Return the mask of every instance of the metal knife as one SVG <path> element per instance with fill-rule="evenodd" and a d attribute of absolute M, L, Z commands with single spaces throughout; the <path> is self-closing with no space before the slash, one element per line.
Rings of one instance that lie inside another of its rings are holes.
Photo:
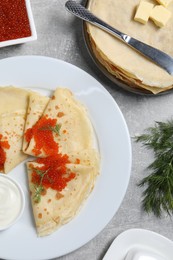
<path fill-rule="evenodd" d="M 170 74 L 173 75 L 173 58 L 167 54 L 157 49 L 138 40 L 129 36 L 129 35 L 123 33 L 119 31 L 103 21 L 99 18 L 94 15 L 84 7 L 80 4 L 75 1 L 70 0 L 66 2 L 65 6 L 68 11 L 78 17 L 106 31 L 125 43 L 129 46 L 133 48 L 140 53 L 164 69 Z"/>

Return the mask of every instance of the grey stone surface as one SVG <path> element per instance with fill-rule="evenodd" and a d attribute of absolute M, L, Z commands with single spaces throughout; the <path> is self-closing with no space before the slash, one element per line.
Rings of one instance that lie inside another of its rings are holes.
<path fill-rule="evenodd" d="M 121 89 L 107 79 L 97 68 L 90 57 L 85 46 L 82 33 L 81 21 L 70 15 L 64 8 L 65 0 L 31 0 L 31 3 L 38 37 L 37 41 L 15 46 L 5 47 L 0 49 L 0 59 L 13 56 L 24 55 L 39 55 L 48 56 L 64 60 L 79 67 L 93 76 L 106 88 L 113 97 L 119 106 L 124 116 L 128 126 L 131 137 L 143 133 L 144 129 L 154 124 L 154 121 L 163 121 L 171 118 L 173 114 L 173 92 L 169 94 L 149 97 L 131 94 Z M 132 154 L 133 158 L 130 182 L 124 199 L 117 213 L 103 231 L 92 240 L 85 245 L 74 252 L 57 259 L 62 260 L 101 260 L 108 249 L 111 243 L 117 235 L 126 230 L 132 228 L 141 228 L 154 231 L 173 240 L 172 223 L 172 219 L 166 215 L 159 219 L 152 215 L 148 215 L 141 211 L 140 204 L 142 189 L 136 186 L 137 184 L 145 174 L 145 168 L 150 163 L 153 158 L 153 154 L 144 149 L 141 145 L 134 142 L 132 137 Z"/>

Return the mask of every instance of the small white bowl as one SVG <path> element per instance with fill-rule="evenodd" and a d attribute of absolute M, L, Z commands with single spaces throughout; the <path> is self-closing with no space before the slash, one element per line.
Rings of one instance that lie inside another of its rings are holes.
<path fill-rule="evenodd" d="M 7 229 L 16 223 L 21 217 L 24 211 L 25 205 L 25 198 L 24 193 L 19 183 L 10 177 L 4 174 L 0 174 L 0 231 L 6 230 Z"/>
<path fill-rule="evenodd" d="M 24 43 L 36 40 L 37 39 L 37 35 L 34 21 L 32 12 L 30 2 L 30 0 L 25 0 L 27 12 L 30 26 L 31 32 L 31 36 L 26 37 L 22 38 L 19 38 L 11 40 L 1 41 L 0 43 L 0 47 L 3 47 L 13 45 Z"/>
<path fill-rule="evenodd" d="M 124 260 L 165 260 L 165 258 L 161 257 L 163 256 L 160 256 L 154 252 L 153 252 L 150 250 L 146 250 L 142 248 L 134 248 L 130 250 L 126 256 Z"/>

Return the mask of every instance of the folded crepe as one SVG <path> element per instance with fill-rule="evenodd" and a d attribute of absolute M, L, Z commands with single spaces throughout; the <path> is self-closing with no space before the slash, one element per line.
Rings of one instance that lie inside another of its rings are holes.
<path fill-rule="evenodd" d="M 27 157 L 26 153 L 39 157 L 31 162 L 27 162 L 28 179 L 31 196 L 32 207 L 38 235 L 43 236 L 50 234 L 73 218 L 77 213 L 92 190 L 99 170 L 99 154 L 95 148 L 93 129 L 86 110 L 84 106 L 74 98 L 73 94 L 67 89 L 58 88 L 55 92 L 51 99 L 29 91 L 12 87 L 0 88 L 0 171 L 7 173 Z"/>
<path fill-rule="evenodd" d="M 110 73 L 124 82 L 133 88 L 145 89 L 155 94 L 173 88 L 173 76 L 169 75 L 166 71 L 155 64 L 116 38 L 100 29 L 90 24 L 87 24 L 87 28 L 93 52 L 98 60 Z M 166 26 L 160 29 L 158 29 L 150 20 L 145 26 L 133 20 L 135 8 L 140 2 L 137 0 L 132 1 L 128 0 L 124 1 L 120 0 L 88 0 L 88 6 L 89 10 L 106 22 L 117 29 L 137 39 L 163 51 L 173 56 L 172 42 L 173 34 L 172 25 L 173 15 Z M 169 5 L 169 9 L 173 12 L 173 5 Z"/>
<path fill-rule="evenodd" d="M 25 125 L 24 133 L 34 125 L 35 125 L 38 120 L 39 120 L 43 113 L 48 103 L 49 99 L 49 97 L 40 95 L 39 93 L 31 93 L 29 96 L 29 102 L 27 111 L 27 115 Z M 24 134 L 23 141 L 23 152 L 25 152 L 26 151 L 29 144 L 26 139 Z"/>
<path fill-rule="evenodd" d="M 53 159 L 49 161 L 48 158 L 41 158 L 34 162 L 28 162 L 27 166 L 32 206 L 38 236 L 42 236 L 49 235 L 63 225 L 70 221 L 79 211 L 84 202 L 94 187 L 96 177 L 99 171 L 99 159 L 97 151 L 93 149 L 85 150 L 69 155 L 67 159 L 67 163 L 62 164 L 62 158 L 65 156 L 60 156 L 60 159 Z M 55 185 L 56 179 L 52 177 L 56 167 L 58 182 L 60 186 Z M 65 171 L 64 175 L 59 170 L 62 166 Z M 65 178 L 68 180 L 64 186 Z M 69 176 L 74 176 L 70 178 Z"/>
<path fill-rule="evenodd" d="M 37 107 L 39 96 L 34 96 L 35 103 L 30 99 L 27 121 L 25 131 L 24 152 L 37 157 L 37 159 L 27 163 L 29 186 L 31 193 L 31 198 L 33 213 L 36 225 L 37 232 L 39 236 L 43 236 L 51 234 L 55 230 L 69 221 L 76 215 L 85 200 L 93 189 L 97 175 L 99 171 L 99 158 L 98 151 L 95 149 L 93 129 L 85 107 L 78 101 L 75 98 L 71 91 L 65 88 L 57 88 L 49 101 L 42 100 L 44 105 Z M 37 114 L 38 117 L 33 118 L 32 114 Z"/>
<path fill-rule="evenodd" d="M 0 140 L 0 171 L 6 173 L 7 173 L 11 170 L 21 162 L 26 159 L 27 155 L 22 153 L 22 146 L 24 127 L 27 107 L 28 103 L 29 91 L 13 87 L 1 87 L 0 90 Z"/>
<path fill-rule="evenodd" d="M 25 132 L 25 138 L 27 141 L 27 145 L 25 144 L 24 152 L 30 155 L 40 157 L 46 157 L 50 155 L 56 151 L 63 154 L 82 150 L 93 146 L 93 129 L 86 110 L 84 106 L 78 101 L 75 98 L 71 91 L 65 88 L 57 88 L 54 93 L 52 97 L 49 101 L 40 119 L 36 123 L 32 121 L 33 127 L 30 120 L 30 127 Z M 31 106 L 30 113 L 33 114 L 35 110 L 35 106 Z"/>

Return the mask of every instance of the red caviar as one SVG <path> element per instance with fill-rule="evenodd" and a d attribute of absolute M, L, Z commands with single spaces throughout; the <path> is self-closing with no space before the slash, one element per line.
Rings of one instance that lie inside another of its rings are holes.
<path fill-rule="evenodd" d="M 54 139 L 54 134 L 58 135 L 59 134 L 58 130 L 60 126 L 57 123 L 57 119 L 51 119 L 44 115 L 34 126 L 26 131 L 25 135 L 26 141 L 29 143 L 33 137 L 35 141 L 35 146 L 33 152 L 36 156 L 41 154 L 42 150 L 46 154 L 47 158 L 37 158 L 35 162 L 41 165 L 33 168 L 31 181 L 38 187 L 42 187 L 46 189 L 51 188 L 58 191 L 62 191 L 66 187 L 68 182 L 75 178 L 76 174 L 72 172 L 68 169 L 66 165 L 70 163 L 68 155 L 66 154 L 63 155 L 59 153 L 58 145 Z"/>
<path fill-rule="evenodd" d="M 53 130 L 56 126 L 57 120 L 48 118 L 45 116 L 43 116 L 33 127 L 28 129 L 25 134 L 26 141 L 29 143 L 32 137 L 35 141 L 35 146 L 33 150 L 34 155 L 38 155 L 41 154 L 41 150 L 42 151 L 48 156 L 59 153 L 58 152 L 58 145 L 54 140 L 54 138 L 52 128 Z"/>
<path fill-rule="evenodd" d="M 4 149 L 9 149 L 10 147 L 9 143 L 7 142 L 9 141 L 1 141 L 3 137 L 4 136 L 0 134 L 0 170 L 4 170 L 4 164 L 6 160 L 6 151 L 5 153 Z"/>
<path fill-rule="evenodd" d="M 1 27 L 0 34 L 0 42 L 3 41 L 21 38 L 31 36 L 31 30 L 28 17 L 25 0 L 4 0 L 0 1 L 0 29 Z"/>
<path fill-rule="evenodd" d="M 43 165 L 43 166 L 33 169 L 32 178 L 32 182 L 37 185 L 42 185 L 45 189 L 51 188 L 58 191 L 62 191 L 66 186 L 68 182 L 75 178 L 76 174 L 72 172 L 67 169 L 66 164 L 70 162 L 69 161 L 68 155 L 56 154 L 57 155 L 53 155 L 46 158 L 37 158 L 36 162 Z"/>

